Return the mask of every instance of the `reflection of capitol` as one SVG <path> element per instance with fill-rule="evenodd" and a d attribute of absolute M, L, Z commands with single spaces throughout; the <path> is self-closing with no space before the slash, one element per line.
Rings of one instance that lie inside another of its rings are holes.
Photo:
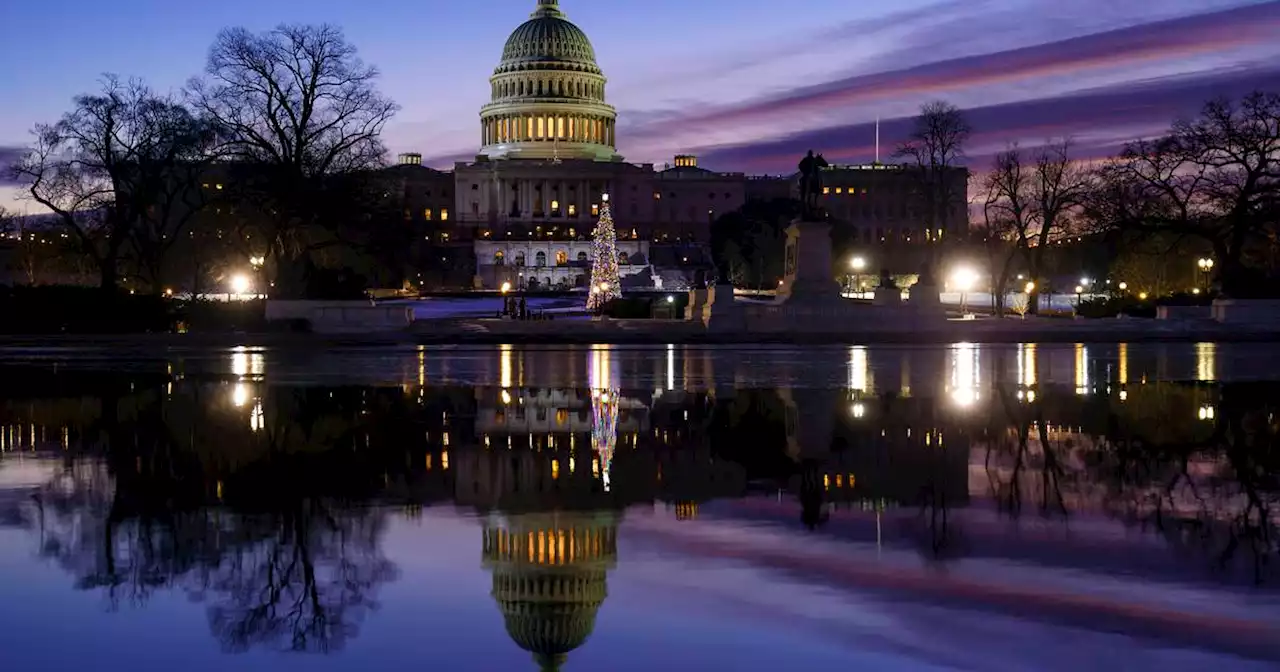
<path fill-rule="evenodd" d="M 529 514 L 488 518 L 484 530 L 484 566 L 493 573 L 492 595 L 502 613 L 508 634 L 519 647 L 530 652 L 543 670 L 557 670 L 569 653 L 583 644 L 593 631 L 597 612 L 607 595 L 606 573 L 616 565 L 618 515 L 608 512 Z"/>

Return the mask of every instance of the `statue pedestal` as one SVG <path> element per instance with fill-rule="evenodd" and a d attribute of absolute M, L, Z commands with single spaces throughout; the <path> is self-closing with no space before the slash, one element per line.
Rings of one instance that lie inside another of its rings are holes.
<path fill-rule="evenodd" d="M 940 290 L 937 285 L 918 282 L 908 290 L 909 300 L 908 306 L 918 313 L 934 315 L 945 315 L 945 309 L 940 300 Z"/>
<path fill-rule="evenodd" d="M 778 291 L 779 299 L 790 302 L 819 303 L 842 300 L 839 283 L 834 279 L 831 250 L 830 225 L 826 223 L 796 219 L 787 230 L 787 240 L 785 264 L 786 274 Z"/>
<path fill-rule="evenodd" d="M 693 289 L 689 291 L 689 300 L 685 310 L 685 320 L 702 320 L 705 307 L 708 300 L 709 289 Z"/>
<path fill-rule="evenodd" d="M 878 306 L 900 306 L 902 302 L 901 290 L 896 287 L 879 287 L 874 291 L 873 305 Z"/>
<path fill-rule="evenodd" d="M 718 284 L 710 290 L 704 290 L 709 294 L 702 310 L 701 318 L 708 330 L 717 331 L 737 331 L 744 330 L 746 326 L 746 314 L 743 307 L 736 305 L 734 295 L 734 288 L 732 284 Z M 695 316 L 695 320 L 700 318 Z"/>

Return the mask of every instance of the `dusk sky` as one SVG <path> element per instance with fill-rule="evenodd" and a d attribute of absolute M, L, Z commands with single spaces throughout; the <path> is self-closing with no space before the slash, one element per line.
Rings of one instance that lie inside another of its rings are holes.
<path fill-rule="evenodd" d="M 811 0 L 789 4 L 770 0 L 561 0 L 562 10 L 590 36 L 609 81 L 608 98 L 619 110 L 619 149 L 630 161 L 662 163 L 678 152 L 696 153 L 705 167 L 754 173 L 791 171 L 799 154 L 812 146 L 837 162 L 869 161 L 873 156 L 874 120 L 880 116 L 886 157 L 919 104 L 941 97 L 969 110 L 976 133 L 968 152 L 976 163 L 1011 140 L 1033 145 L 1051 136 L 1071 135 L 1086 154 L 1103 154 L 1128 139 L 1157 132 L 1175 117 L 1192 113 L 1209 97 L 1261 88 L 1280 89 L 1280 1 L 1176 0 L 1121 2 L 1114 0 Z M 420 151 L 437 167 L 472 156 L 478 148 L 478 111 L 489 95 L 488 80 L 507 35 L 534 10 L 535 0 L 426 1 L 226 0 L 215 3 L 63 0 L 53 3 L 7 2 L 0 11 L 7 38 L 1 42 L 0 160 L 13 157 L 35 123 L 56 120 L 77 93 L 93 90 L 101 73 L 143 77 L 157 89 L 176 91 L 203 67 L 208 47 L 219 29 L 236 24 L 262 31 L 282 22 L 339 24 L 364 58 L 383 72 L 380 88 L 403 107 L 385 132 L 391 152 Z"/>

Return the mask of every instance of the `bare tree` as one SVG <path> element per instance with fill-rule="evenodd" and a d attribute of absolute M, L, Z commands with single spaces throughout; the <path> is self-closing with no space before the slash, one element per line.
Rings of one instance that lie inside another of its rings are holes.
<path fill-rule="evenodd" d="M 995 157 L 992 169 L 983 185 L 988 197 L 983 212 L 989 227 L 994 218 L 1012 231 L 1011 235 L 1027 265 L 1031 280 L 1036 281 L 1028 301 L 1029 310 L 1034 313 L 1038 304 L 1036 297 L 1046 275 L 1046 257 L 1050 245 L 1063 241 L 1072 234 L 1085 196 L 1089 191 L 1091 171 L 1070 159 L 1071 140 L 1049 141 L 1034 153 L 1034 166 L 1028 166 L 1022 150 L 1015 144 Z"/>
<path fill-rule="evenodd" d="M 220 32 L 210 52 L 204 78 L 193 79 L 188 87 L 192 104 L 222 127 L 228 136 L 225 150 L 245 170 L 235 185 L 238 197 L 251 202 L 262 216 L 255 219 L 254 232 L 269 244 L 268 260 L 276 269 L 276 292 L 283 295 L 302 293 L 313 252 L 336 244 L 335 235 L 356 213 L 351 195 L 334 196 L 354 184 L 350 177 L 381 166 L 386 152 L 379 135 L 398 107 L 379 93 L 374 86 L 379 71 L 359 60 L 354 49 L 336 26 L 281 26 L 257 36 L 240 27 Z"/>
<path fill-rule="evenodd" d="M 983 205 L 984 230 L 980 232 L 987 250 L 993 279 L 993 297 L 997 314 L 1003 314 L 1005 294 L 1013 260 L 1020 252 L 1026 249 L 1035 209 L 1031 176 L 1023 164 L 1021 150 L 1015 144 L 995 156 L 991 170 L 984 180 L 983 189 L 986 195 Z"/>
<path fill-rule="evenodd" d="M 1248 255 L 1272 244 L 1276 227 L 1275 215 L 1280 209 L 1280 94 L 1256 92 L 1237 102 L 1221 99 L 1208 102 L 1196 119 L 1176 122 L 1166 137 L 1129 143 L 1122 154 L 1099 170 L 1099 184 L 1091 199 L 1089 214 L 1095 224 L 1126 232 L 1160 233 L 1197 238 L 1212 247 L 1217 262 L 1213 268 L 1225 291 L 1238 293 L 1249 289 Z"/>
<path fill-rule="evenodd" d="M 1048 142 L 1037 151 L 1032 193 L 1035 200 L 1035 226 L 1034 237 L 1028 240 L 1027 251 L 1028 266 L 1033 278 L 1040 278 L 1044 273 L 1046 251 L 1051 244 L 1060 242 L 1074 232 L 1073 225 L 1078 218 L 1079 210 L 1091 184 L 1092 173 L 1084 166 L 1071 158 L 1070 151 L 1072 144 L 1070 138 Z"/>
<path fill-rule="evenodd" d="M 126 248 L 141 222 L 156 216 L 160 186 L 173 178 L 170 170 L 175 163 L 190 160 L 191 141 L 199 136 L 198 125 L 183 106 L 156 94 L 138 80 L 125 82 L 112 75 L 106 75 L 99 93 L 76 96 L 73 109 L 55 124 L 40 124 L 34 129 L 35 143 L 12 168 L 13 176 L 26 187 L 26 196 L 55 213 L 61 226 L 97 268 L 102 289 L 114 289 L 119 285 Z"/>
<path fill-rule="evenodd" d="M 973 130 L 960 109 L 944 101 L 935 101 L 924 105 L 907 140 L 900 144 L 894 156 L 906 159 L 914 171 L 917 189 L 922 201 L 926 239 L 939 244 L 931 246 L 921 282 L 932 285 L 943 230 L 952 220 L 957 203 L 964 203 L 967 190 L 967 180 L 960 177 L 968 175 L 960 165 L 964 158 L 964 148 Z"/>

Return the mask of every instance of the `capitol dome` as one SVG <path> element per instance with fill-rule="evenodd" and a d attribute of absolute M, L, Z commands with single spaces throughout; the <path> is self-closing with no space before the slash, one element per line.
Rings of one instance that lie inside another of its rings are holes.
<path fill-rule="evenodd" d="M 595 51 L 585 32 L 567 19 L 557 0 L 538 0 L 537 7 L 528 20 L 515 29 L 505 44 L 500 62 L 491 78 L 491 101 L 481 109 L 482 154 L 494 158 L 570 159 L 617 160 L 615 140 L 616 110 L 605 102 L 605 77 L 596 62 Z"/>
<path fill-rule="evenodd" d="M 556 2 L 542 2 L 529 20 L 517 27 L 506 42 L 497 73 L 528 63 L 557 61 L 566 66 L 571 66 L 600 74 L 596 64 L 594 49 L 585 33 L 577 26 L 565 18 L 565 14 L 559 9 Z"/>

